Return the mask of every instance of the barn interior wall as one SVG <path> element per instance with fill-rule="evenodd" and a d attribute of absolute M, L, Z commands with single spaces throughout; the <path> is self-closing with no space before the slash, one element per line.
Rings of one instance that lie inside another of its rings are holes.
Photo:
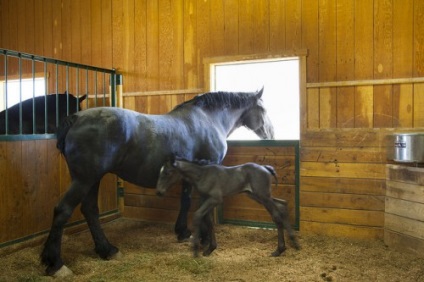
<path fill-rule="evenodd" d="M 110 68 L 115 68 L 124 75 L 124 107 L 144 112 L 163 113 L 206 88 L 203 60 L 210 57 L 247 55 L 267 53 L 277 54 L 306 49 L 308 53 L 306 65 L 306 82 L 309 86 L 301 106 L 302 120 L 301 145 L 301 231 L 341 236 L 382 238 L 384 221 L 385 172 L 385 153 L 384 136 L 394 130 L 421 130 L 424 126 L 424 84 L 419 80 L 393 84 L 390 79 L 403 78 L 419 78 L 424 76 L 424 2 L 419 0 L 298 0 L 225 0 L 174 0 L 90 0 L 36 0 L 22 1 L 0 0 L 0 47 Z M 386 84 L 375 84 L 328 87 L 325 82 L 387 80 Z"/>

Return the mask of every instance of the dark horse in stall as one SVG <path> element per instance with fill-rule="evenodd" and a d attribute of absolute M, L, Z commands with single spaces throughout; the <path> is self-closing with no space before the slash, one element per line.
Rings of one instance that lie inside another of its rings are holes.
<path fill-rule="evenodd" d="M 64 264 L 61 258 L 61 240 L 64 226 L 77 205 L 81 202 L 81 210 L 87 222 L 95 244 L 95 251 L 101 258 L 109 259 L 119 254 L 119 250 L 108 241 L 100 225 L 97 200 L 100 180 L 108 172 L 113 173 L 127 181 L 143 187 L 155 188 L 162 165 L 173 156 L 177 155 L 188 160 L 203 159 L 216 163 L 221 163 L 227 151 L 226 139 L 236 128 L 244 126 L 250 129 L 263 139 L 273 139 L 273 127 L 268 117 L 261 98 L 264 89 L 257 92 L 213 92 L 200 95 L 175 107 L 172 111 L 164 115 L 147 115 L 128 110 L 116 108 L 94 108 L 79 112 L 66 118 L 57 130 L 57 146 L 66 159 L 72 180 L 70 187 L 54 210 L 53 224 L 41 255 L 41 261 L 46 267 L 46 274 L 59 276 L 72 273 Z M 187 215 L 190 205 L 191 186 L 184 182 L 180 212 L 175 226 L 175 230 L 180 239 L 191 235 L 187 228 Z"/>
<path fill-rule="evenodd" d="M 25 100 L 7 109 L 8 127 L 8 134 L 34 134 L 55 133 L 57 128 L 56 123 L 58 117 L 58 124 L 69 114 L 72 114 L 81 110 L 80 104 L 87 96 L 76 97 L 65 92 L 64 94 L 51 94 L 36 97 Z M 0 112 L 0 134 L 6 134 L 6 110 Z M 22 126 L 22 131 L 20 130 L 20 126 Z M 22 121 L 20 125 L 20 120 Z"/>

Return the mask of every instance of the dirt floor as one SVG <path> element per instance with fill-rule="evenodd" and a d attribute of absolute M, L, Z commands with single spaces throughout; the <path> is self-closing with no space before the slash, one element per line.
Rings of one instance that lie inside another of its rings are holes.
<path fill-rule="evenodd" d="M 63 281 L 386 281 L 424 281 L 424 259 L 413 255 L 401 253 L 389 249 L 381 242 L 367 242 L 316 236 L 300 236 L 299 240 L 302 248 L 299 252 L 289 247 L 281 257 L 270 257 L 270 253 L 277 247 L 276 230 L 254 229 L 228 225 L 220 225 L 216 226 L 218 247 L 210 257 L 193 258 L 189 243 L 177 243 L 172 226 L 167 224 L 149 223 L 120 219 L 103 226 L 110 241 L 119 247 L 124 256 L 120 260 L 105 261 L 98 258 L 94 252 L 90 234 L 86 232 L 64 237 L 62 252 L 64 261 L 70 269 L 74 271 L 74 275 Z M 0 258 L 0 281 L 62 281 L 64 280 L 43 276 L 43 268 L 39 263 L 38 257 L 41 250 L 41 245 L 19 251 Z"/>

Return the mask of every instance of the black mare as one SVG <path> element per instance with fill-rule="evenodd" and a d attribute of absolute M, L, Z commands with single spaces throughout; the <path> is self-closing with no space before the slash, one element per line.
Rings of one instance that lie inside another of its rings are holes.
<path fill-rule="evenodd" d="M 7 109 L 8 129 L 8 134 L 34 134 L 55 133 L 57 128 L 56 123 L 58 118 L 58 124 L 67 116 L 81 110 L 80 103 L 86 99 L 87 95 L 77 97 L 66 93 L 60 94 L 51 94 L 36 97 L 25 100 Z M 6 134 L 6 110 L 0 112 L 0 134 Z M 22 126 L 22 130 L 20 133 L 20 126 Z"/>
<path fill-rule="evenodd" d="M 262 139 L 273 139 L 273 127 L 268 117 L 261 98 L 264 89 L 257 92 L 214 92 L 200 95 L 175 107 L 172 111 L 164 115 L 147 115 L 124 109 L 103 107 L 84 110 L 66 118 L 57 131 L 57 146 L 66 159 L 72 180 L 69 188 L 55 208 L 52 226 L 41 256 L 41 261 L 46 267 L 46 273 L 50 275 L 66 275 L 72 273 L 64 264 L 61 258 L 61 241 L 64 226 L 77 205 L 81 202 L 81 210 L 87 222 L 95 244 L 95 251 L 101 258 L 109 259 L 119 254 L 119 250 L 108 241 L 100 225 L 97 200 L 100 179 L 107 173 L 113 173 L 127 181 L 145 187 L 155 188 L 162 165 L 173 156 L 177 155 L 188 160 L 204 159 L 214 163 L 221 163 L 226 153 L 227 147 L 226 139 L 236 128 L 244 126 L 252 130 Z M 187 215 L 190 205 L 191 186 L 184 182 L 180 212 L 174 228 L 180 238 L 191 235 L 187 228 Z"/>

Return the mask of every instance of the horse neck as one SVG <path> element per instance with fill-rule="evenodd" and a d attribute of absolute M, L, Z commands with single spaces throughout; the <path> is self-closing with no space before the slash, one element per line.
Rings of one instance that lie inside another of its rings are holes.
<path fill-rule="evenodd" d="M 237 128 L 241 126 L 241 118 L 244 113 L 247 109 L 233 109 L 228 108 L 224 109 L 221 109 L 212 111 L 208 111 L 207 113 L 210 118 L 215 126 L 219 125 L 222 130 L 225 134 L 227 136 L 233 131 Z"/>

